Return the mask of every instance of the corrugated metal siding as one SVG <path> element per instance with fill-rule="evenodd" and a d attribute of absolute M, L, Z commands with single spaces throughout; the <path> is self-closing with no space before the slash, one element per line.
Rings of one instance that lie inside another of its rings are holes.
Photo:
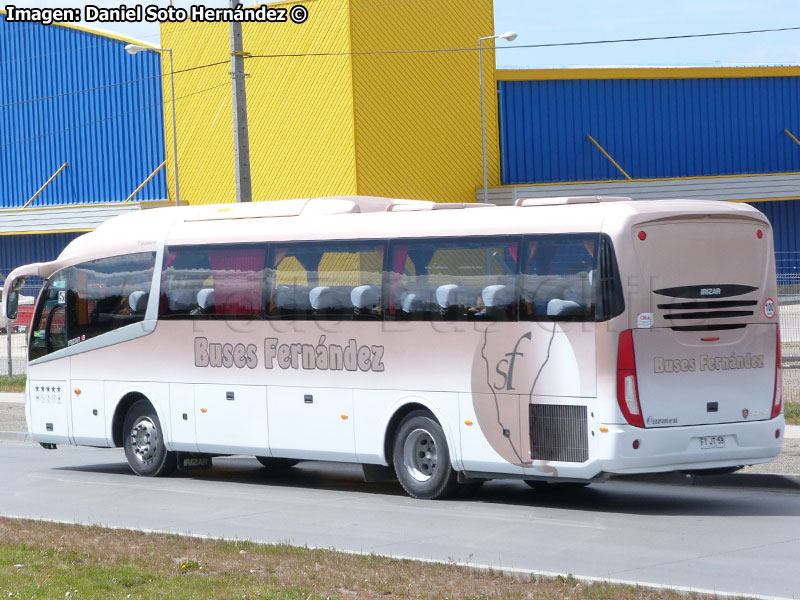
<path fill-rule="evenodd" d="M 254 57 L 245 61 L 253 193 L 254 201 L 314 196 L 360 194 L 466 202 L 472 201 L 474 189 L 482 183 L 482 164 L 478 59 L 476 52 L 417 53 L 391 54 L 398 51 L 475 47 L 479 36 L 492 35 L 492 0 L 464 0 L 455 11 L 451 0 L 402 1 L 346 0 L 308 0 L 309 20 L 300 27 L 292 24 L 243 24 L 244 49 Z M 224 65 L 185 72 L 176 81 L 178 99 L 178 153 L 181 199 L 193 204 L 233 201 L 235 194 L 231 123 L 230 66 Z M 229 30 L 226 24 L 163 23 L 161 43 L 174 49 L 177 70 L 229 59 Z M 499 179 L 496 106 L 494 95 L 494 52 L 485 52 L 489 180 L 495 185 Z M 168 140 L 168 171 L 172 173 L 171 144 Z"/>
<path fill-rule="evenodd" d="M 800 137 L 800 115 L 796 111 L 800 90 L 800 77 L 755 77 L 744 78 L 597 80 L 501 81 L 499 87 L 502 183 L 506 185 L 546 182 L 616 180 L 625 178 L 586 137 L 590 133 L 634 179 L 800 171 L 800 148 L 784 131 L 785 127 Z"/>
<path fill-rule="evenodd" d="M 756 202 L 774 200 L 800 199 L 800 174 L 784 174 L 780 175 L 762 175 L 622 181 L 602 181 L 583 183 L 557 183 L 498 187 L 489 189 L 489 202 L 504 205 L 512 204 L 519 198 L 534 198 L 595 195 L 631 197 L 636 200 L 681 199 L 735 201 Z M 483 189 L 476 189 L 475 194 L 479 202 L 483 196 Z"/>
<path fill-rule="evenodd" d="M 254 55 L 279 55 L 271 58 L 253 58 L 245 61 L 251 169 L 254 201 L 356 193 L 352 80 L 350 55 L 349 0 L 291 2 L 308 6 L 309 20 L 301 26 L 289 22 L 272 24 L 243 23 L 244 50 Z M 181 199 L 192 204 L 235 202 L 230 63 L 217 66 L 189 71 L 176 78 L 179 174 Z M 163 44 L 174 49 L 177 70 L 230 59 L 229 25 L 224 23 L 164 23 L 161 27 Z M 169 182 L 172 187 L 172 149 L 170 141 L 168 148 Z"/>
<path fill-rule="evenodd" d="M 773 226 L 775 244 L 776 260 L 776 268 L 779 275 L 794 274 L 800 273 L 800 243 L 797 233 L 800 229 L 800 200 L 793 200 L 789 201 L 753 202 L 748 203 L 761 211 L 767 216 Z"/>
<path fill-rule="evenodd" d="M 34 202 L 33 206 L 43 206 L 122 201 L 165 159 L 160 56 L 154 52 L 143 52 L 133 57 L 124 51 L 125 42 L 61 26 L 46 26 L 30 23 L 8 23 L 0 13 L 0 125 L 0 171 L 2 175 L 0 208 L 21 207 L 65 161 L 70 164 Z M 135 197 L 140 201 L 166 199 L 166 179 L 163 170 Z"/>
<path fill-rule="evenodd" d="M 475 48 L 479 37 L 493 35 L 493 8 L 491 0 L 461 0 L 455 9 L 453 0 L 427 0 L 423 3 L 352 0 L 351 9 L 357 167 L 359 194 L 426 199 L 441 202 L 473 202 L 475 187 L 482 185 L 481 109 L 477 52 L 418 52 L 438 48 Z M 486 50 L 483 55 L 487 130 L 487 161 L 490 185 L 497 185 L 499 178 L 496 87 L 494 78 L 495 50 Z"/>
<path fill-rule="evenodd" d="M 28 263 L 43 262 L 54 260 L 71 241 L 81 235 L 81 233 L 56 233 L 58 234 L 0 236 L 0 274 L 5 278 L 15 268 Z M 30 278 L 21 292 L 25 295 L 37 295 L 42 280 L 38 278 Z"/>

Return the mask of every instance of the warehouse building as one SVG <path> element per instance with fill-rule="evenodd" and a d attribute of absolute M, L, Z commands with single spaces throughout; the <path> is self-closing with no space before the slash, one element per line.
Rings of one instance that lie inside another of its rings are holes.
<path fill-rule="evenodd" d="M 523 197 L 539 197 L 557 195 L 622 195 L 640 199 L 665 198 L 690 198 L 751 203 L 769 217 L 774 227 L 779 273 L 795 273 L 800 266 L 797 233 L 800 229 L 800 118 L 797 109 L 800 92 L 800 67 L 719 68 L 655 68 L 498 71 L 502 185 L 491 191 L 490 200 L 500 203 Z"/>
<path fill-rule="evenodd" d="M 4 11 L 0 10 L 0 122 L 0 170 L 3 179 L 0 188 L 0 274 L 5 275 L 20 264 L 54 259 L 69 241 L 117 214 L 167 201 L 164 140 L 164 107 L 162 98 L 161 57 L 157 52 L 142 52 L 133 56 L 124 51 L 126 43 L 149 44 L 72 25 L 45 26 L 31 23 L 6 22 Z M 36 282 L 23 292 L 35 293 Z"/>
<path fill-rule="evenodd" d="M 531 196 L 602 194 L 639 198 L 687 197 L 751 202 L 770 217 L 775 228 L 779 271 L 794 273 L 797 269 L 800 184 L 800 67 L 496 70 L 494 51 L 485 49 L 480 71 L 477 39 L 494 34 L 493 0 L 464 0 L 454 12 L 451 0 L 426 0 L 423 12 L 414 1 L 308 0 L 309 20 L 303 23 L 243 23 L 253 194 L 254 201 L 356 193 L 462 203 L 483 199 L 483 170 L 480 77 L 484 79 L 489 200 L 500 204 Z M 17 82 L 0 90 L 3 130 L 0 142 L 0 169 L 22 175 L 5 179 L 0 205 L 0 273 L 20 263 L 50 258 L 71 238 L 117 212 L 174 198 L 171 103 L 168 68 L 154 51 L 127 56 L 123 38 L 75 27 L 6 23 L 0 17 L 0 50 L 13 59 L 0 64 L 3 82 Z M 235 196 L 228 24 L 164 23 L 161 44 L 175 52 L 178 147 L 181 201 L 193 204 L 232 202 Z"/>
<path fill-rule="evenodd" d="M 429 0 L 423 13 L 411 2 L 374 2 L 370 0 L 317 0 L 305 3 L 311 16 L 304 25 L 244 23 L 250 143 L 254 200 L 347 194 L 369 194 L 453 202 L 482 200 L 483 173 L 478 38 L 494 34 L 492 0 L 465 0 L 455 12 L 448 0 Z M 490 202 L 511 203 L 518 197 L 597 194 L 630 196 L 638 199 L 683 197 L 751 202 L 769 216 L 775 226 L 779 270 L 795 272 L 800 210 L 800 67 L 495 70 L 494 51 L 484 51 L 487 157 Z M 187 150 L 180 155 L 181 197 L 196 205 L 234 199 L 229 66 L 223 65 L 189 72 L 181 83 L 192 96 L 179 106 L 179 138 Z M 229 54 L 228 26 L 163 24 L 162 44 L 174 48 L 179 69 L 225 60 Z"/>

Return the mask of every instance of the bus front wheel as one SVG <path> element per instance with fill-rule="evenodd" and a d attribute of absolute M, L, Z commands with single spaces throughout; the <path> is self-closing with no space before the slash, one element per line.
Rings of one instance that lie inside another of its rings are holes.
<path fill-rule="evenodd" d="M 126 415 L 123 427 L 124 438 L 123 443 L 125 454 L 130 467 L 138 476 L 163 476 L 171 473 L 177 468 L 177 458 L 176 453 L 167 451 L 164 440 L 163 430 L 155 410 L 148 400 L 140 399 L 131 406 Z"/>
<path fill-rule="evenodd" d="M 429 413 L 422 411 L 411 412 L 402 422 L 395 438 L 393 452 L 393 462 L 397 477 L 405 491 L 412 497 L 422 499 L 437 499 L 451 496 L 458 488 L 457 475 L 451 466 L 448 446 L 442 427 Z"/>

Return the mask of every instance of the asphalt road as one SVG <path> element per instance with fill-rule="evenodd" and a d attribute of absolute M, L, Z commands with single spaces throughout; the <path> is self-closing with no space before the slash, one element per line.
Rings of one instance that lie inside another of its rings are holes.
<path fill-rule="evenodd" d="M 800 494 L 796 489 L 732 488 L 613 481 L 563 493 L 539 493 L 518 482 L 490 482 L 473 498 L 454 501 L 419 501 L 404 496 L 396 483 L 365 484 L 354 466 L 306 462 L 286 472 L 271 474 L 251 458 L 216 459 L 212 471 L 184 471 L 166 479 L 141 479 L 129 473 L 122 451 L 66 447 L 51 452 L 32 444 L 0 443 L 0 515 L 45 519 L 308 546 L 577 575 L 741 594 L 799 598 L 797 567 L 800 554 Z"/>

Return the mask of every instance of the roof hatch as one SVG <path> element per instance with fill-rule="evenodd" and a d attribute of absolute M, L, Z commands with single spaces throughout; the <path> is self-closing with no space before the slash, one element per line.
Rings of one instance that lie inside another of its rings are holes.
<path fill-rule="evenodd" d="M 562 197 L 532 198 L 520 198 L 516 200 L 515 206 L 520 207 L 550 206 L 557 205 L 582 204 L 605 202 L 613 202 L 632 201 L 631 197 L 605 196 L 575 196 L 573 197 L 566 196 Z"/>

